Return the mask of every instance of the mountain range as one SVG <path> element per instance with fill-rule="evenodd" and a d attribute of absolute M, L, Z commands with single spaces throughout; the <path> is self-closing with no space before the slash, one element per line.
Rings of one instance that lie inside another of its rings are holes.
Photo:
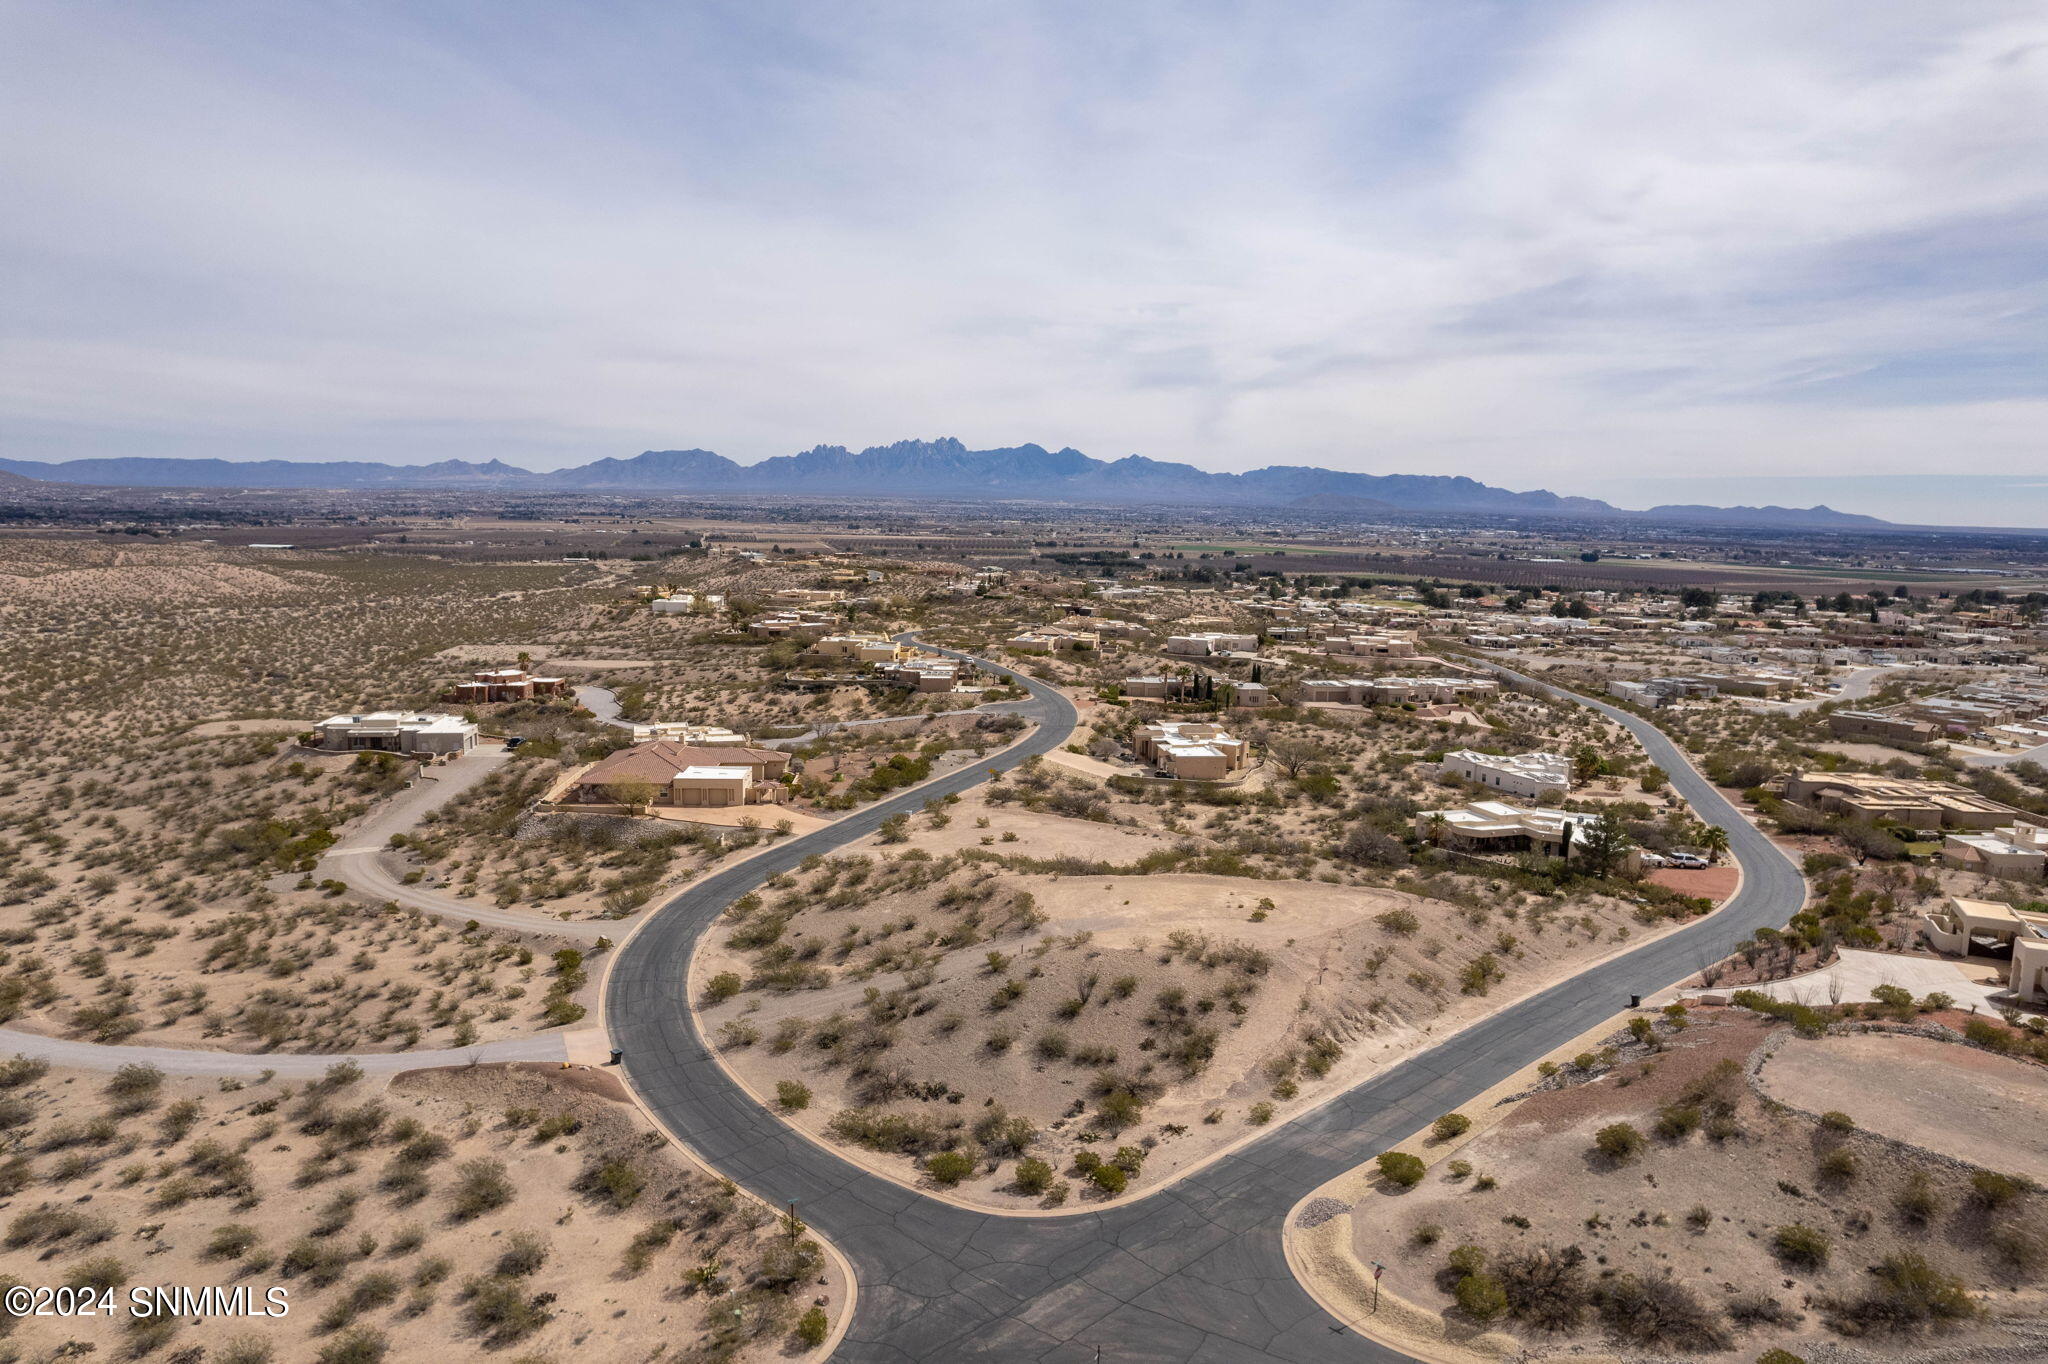
<path fill-rule="evenodd" d="M 1090 503 L 1255 506 L 1327 511 L 1363 517 L 1413 512 L 1635 518 L 1757 526 L 1876 527 L 1888 522 L 1826 508 L 1666 506 L 1628 512 L 1596 499 L 1500 488 L 1460 476 L 1356 473 L 1306 466 L 1275 465 L 1242 473 L 1218 473 L 1135 455 L 1104 462 L 1069 447 L 1050 451 L 1036 444 L 972 451 L 954 438 L 864 448 L 826 446 L 745 466 L 705 449 L 651 451 L 548 472 L 530 471 L 498 460 L 407 465 L 366 462 L 231 461 L 216 459 L 100 458 L 51 463 L 0 458 L 0 470 L 42 480 L 102 486 L 205 488 L 432 489 L 467 488 L 502 491 L 595 490 L 625 493 L 778 493 L 794 495 L 1031 499 Z"/>

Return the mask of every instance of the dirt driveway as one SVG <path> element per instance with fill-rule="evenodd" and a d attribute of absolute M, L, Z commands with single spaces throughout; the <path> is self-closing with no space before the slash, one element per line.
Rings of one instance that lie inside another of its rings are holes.
<path fill-rule="evenodd" d="M 1958 1044 L 1906 1036 L 1869 1034 L 1789 1041 L 1766 1062 L 1760 1078 L 1769 1096 L 1812 1112 L 1843 1111 L 1867 1130 L 2001 1171 L 2048 1180 L 2048 1070 Z"/>

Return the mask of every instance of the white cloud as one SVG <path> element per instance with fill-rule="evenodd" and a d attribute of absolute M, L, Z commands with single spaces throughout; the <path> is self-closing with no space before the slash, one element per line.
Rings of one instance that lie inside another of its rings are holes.
<path fill-rule="evenodd" d="M 953 433 L 980 445 L 1034 440 L 1230 467 L 1309 462 L 1382 471 L 1452 470 L 1515 485 L 1595 492 L 1608 471 L 1657 472 L 1998 470 L 2035 456 L 2047 411 L 2038 364 L 2048 174 L 2032 145 L 2048 118 L 2048 18 L 2010 4 L 1463 5 L 1223 9 L 887 6 L 825 23 L 815 9 L 494 8 L 490 27 L 436 27 L 416 8 L 67 7 L 14 16 L 0 55 L 1 174 L 21 190 L 0 237 L 14 305 L 0 328 L 0 409 L 15 456 L 160 453 L 570 462 L 652 446 L 701 445 L 748 460 L 809 445 Z"/>

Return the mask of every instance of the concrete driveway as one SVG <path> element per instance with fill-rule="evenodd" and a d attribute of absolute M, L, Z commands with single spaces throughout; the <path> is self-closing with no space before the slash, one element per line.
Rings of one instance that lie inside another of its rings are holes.
<path fill-rule="evenodd" d="M 1983 985 L 1965 973 L 1965 963 L 1948 960 L 1846 949 L 1826 968 L 1781 980 L 1742 986 L 1691 988 L 1675 993 L 1686 999 L 1708 994 L 1725 998 L 1738 989 L 1754 989 L 1779 1000 L 1816 1006 L 1873 1001 L 1873 988 L 1891 984 L 1910 990 L 1916 998 L 1938 991 L 1952 996 L 1960 1008 L 1989 1013 L 1996 1007 L 1993 1001 L 2006 1002 L 2003 984 Z"/>

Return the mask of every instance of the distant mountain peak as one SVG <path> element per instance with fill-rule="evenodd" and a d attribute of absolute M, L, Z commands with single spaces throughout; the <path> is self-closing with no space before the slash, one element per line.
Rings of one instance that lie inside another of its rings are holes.
<path fill-rule="evenodd" d="M 315 464 L 167 459 L 90 459 L 52 465 L 0 459 L 0 468 L 34 478 L 119 486 L 373 488 L 454 486 L 660 493 L 781 493 L 793 495 L 971 498 L 982 497 L 1171 505 L 1288 507 L 1354 515 L 1428 513 L 1626 517 L 1772 526 L 1879 526 L 1887 523 L 1830 509 L 1659 507 L 1644 513 L 1623 512 L 1598 499 L 1498 488 L 1461 475 L 1369 474 L 1297 465 L 1272 465 L 1242 473 L 1217 473 L 1133 453 L 1104 462 L 1066 445 L 1053 452 L 1036 443 L 973 451 L 955 436 L 863 448 L 827 445 L 745 466 L 705 449 L 650 450 L 539 474 L 493 459 L 479 464 L 454 459 L 416 467 L 352 461 Z"/>

